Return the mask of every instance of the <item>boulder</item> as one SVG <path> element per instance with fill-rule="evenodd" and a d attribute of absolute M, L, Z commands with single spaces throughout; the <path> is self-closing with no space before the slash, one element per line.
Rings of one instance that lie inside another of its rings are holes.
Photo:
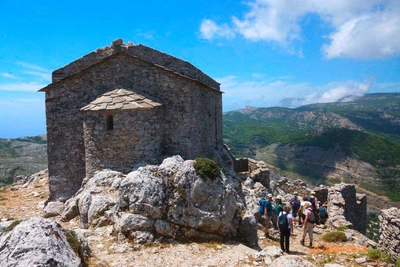
<path fill-rule="evenodd" d="M 45 218 L 54 217 L 62 214 L 64 209 L 64 203 L 62 202 L 49 202 L 45 207 L 43 210 L 43 217 Z"/>
<path fill-rule="evenodd" d="M 79 251 L 75 252 L 71 247 L 60 225 L 50 220 L 35 217 L 27 221 L 22 222 L 16 226 L 13 230 L 0 237 L 0 258 L 1 266 L 5 267 L 10 266 L 57 266 L 82 266 L 82 260 L 78 255 Z"/>
<path fill-rule="evenodd" d="M 219 240 L 241 236 L 247 237 L 249 243 L 256 243 L 257 237 L 257 229 L 253 209 L 245 217 L 246 211 L 244 200 L 235 189 L 237 178 L 222 173 L 214 179 L 202 178 L 196 174 L 193 160 L 184 160 L 179 156 L 173 156 L 165 159 L 159 166 L 153 165 L 142 166 L 125 176 L 120 173 L 108 170 L 96 172 L 93 177 L 86 179 L 82 187 L 73 198 L 68 200 L 62 213 L 62 220 L 67 221 L 79 214 L 80 228 L 87 228 L 107 224 L 113 224 L 113 232 L 116 236 L 120 233 L 125 237 L 141 243 L 152 242 L 156 237 L 163 236 L 174 238 L 212 240 Z"/>
<path fill-rule="evenodd" d="M 268 266 L 273 267 L 290 267 L 295 266 L 310 267 L 314 267 L 315 265 L 299 256 L 291 255 L 287 255 L 289 256 L 283 256 L 276 259 Z"/>

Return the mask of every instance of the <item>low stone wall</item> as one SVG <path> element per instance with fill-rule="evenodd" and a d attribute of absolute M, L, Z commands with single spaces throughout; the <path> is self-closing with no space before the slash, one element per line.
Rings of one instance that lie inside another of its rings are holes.
<path fill-rule="evenodd" d="M 333 227 L 337 228 L 341 226 L 345 226 L 349 228 L 354 229 L 358 231 L 363 234 L 367 233 L 366 232 L 367 218 L 367 200 L 366 195 L 362 194 L 357 194 L 356 191 L 355 185 L 349 184 L 341 183 L 329 188 L 328 195 L 328 207 L 329 217 L 328 221 Z"/>
<path fill-rule="evenodd" d="M 235 159 L 234 164 L 234 169 L 237 174 L 243 181 L 247 179 L 247 177 L 251 178 L 255 182 L 259 182 L 271 193 L 270 182 L 270 170 L 263 161 L 258 161 L 248 158 L 242 158 L 240 159 Z"/>
<path fill-rule="evenodd" d="M 388 209 L 382 210 L 382 214 L 379 216 L 380 226 L 380 237 L 379 244 L 380 248 L 385 250 L 389 252 L 395 260 L 400 257 L 400 238 L 399 240 L 400 232 L 400 209 L 393 207 Z"/>
<path fill-rule="evenodd" d="M 276 184 L 277 186 L 287 194 L 293 195 L 294 192 L 298 192 L 298 195 L 301 199 L 305 196 L 310 196 L 312 191 L 316 192 L 316 197 L 318 201 L 320 201 L 322 205 L 323 204 L 327 202 L 328 191 L 328 187 L 326 186 L 322 186 L 314 188 L 313 190 L 308 188 L 306 183 L 300 179 L 294 180 L 292 184 L 287 178 L 283 177 Z"/>

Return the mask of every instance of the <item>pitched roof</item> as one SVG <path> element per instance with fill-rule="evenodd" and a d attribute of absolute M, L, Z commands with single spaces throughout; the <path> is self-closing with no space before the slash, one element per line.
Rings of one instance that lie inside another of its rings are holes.
<path fill-rule="evenodd" d="M 163 105 L 159 103 L 145 97 L 132 91 L 127 90 L 121 88 L 110 91 L 101 95 L 96 99 L 81 109 L 83 111 L 113 110 L 143 109 L 152 108 Z"/>
<path fill-rule="evenodd" d="M 110 47 L 101 48 L 82 57 L 57 70 L 53 71 L 52 76 L 52 83 L 41 89 L 40 92 L 45 92 L 63 80 L 85 70 L 98 63 L 117 54 L 124 54 L 141 60 L 175 73 L 187 78 L 194 80 L 214 90 L 220 91 L 220 84 L 205 74 L 200 70 L 188 62 L 182 60 L 170 55 L 164 53 L 143 45 L 133 45 L 132 43 L 124 44 L 121 38 L 118 40 L 114 41 Z"/>

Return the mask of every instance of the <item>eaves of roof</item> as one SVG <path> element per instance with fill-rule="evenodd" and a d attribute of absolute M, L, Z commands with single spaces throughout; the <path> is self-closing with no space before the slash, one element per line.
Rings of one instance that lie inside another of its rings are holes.
<path fill-rule="evenodd" d="M 46 92 L 51 89 L 62 83 L 66 80 L 71 78 L 87 70 L 112 58 L 120 55 L 127 56 L 147 63 L 162 69 L 169 72 L 174 73 L 174 74 L 190 80 L 194 82 L 202 84 L 202 85 L 211 90 L 222 94 L 223 92 L 204 83 L 192 78 L 177 72 L 155 63 L 150 62 L 139 57 L 122 52 L 118 52 L 102 59 L 86 68 L 79 71 L 73 74 L 61 79 L 46 86 L 38 91 L 39 92 Z"/>

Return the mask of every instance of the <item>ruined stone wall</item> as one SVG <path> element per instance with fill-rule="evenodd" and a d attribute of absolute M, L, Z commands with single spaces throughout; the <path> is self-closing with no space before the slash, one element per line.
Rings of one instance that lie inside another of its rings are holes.
<path fill-rule="evenodd" d="M 382 210 L 382 214 L 379 216 L 380 226 L 380 232 L 379 247 L 389 252 L 396 261 L 400 256 L 400 209 L 393 207 L 388 209 Z"/>
<path fill-rule="evenodd" d="M 85 150 L 86 166 L 86 176 L 89 177 L 93 176 L 94 172 L 103 169 L 110 169 L 126 173 L 132 170 L 132 164 L 139 161 L 147 160 L 147 162 L 155 162 L 154 158 L 158 158 L 161 154 L 161 150 L 163 137 L 163 128 L 162 124 L 163 116 L 163 107 L 157 107 L 152 109 L 130 110 L 119 110 L 96 112 L 88 112 L 84 119 Z M 107 130 L 105 121 L 108 115 L 113 115 L 113 130 Z"/>
<path fill-rule="evenodd" d="M 60 69 L 53 72 L 52 77 L 54 82 L 80 71 L 94 64 L 115 53 L 126 53 L 154 63 L 164 67 L 170 70 L 181 74 L 193 79 L 197 80 L 214 89 L 219 89 L 219 83 L 210 78 L 190 63 L 143 45 L 135 45 L 131 44 L 125 45 L 122 40 L 115 40 L 110 47 L 105 47 L 92 52 Z"/>
<path fill-rule="evenodd" d="M 46 90 L 46 109 L 48 140 L 48 150 L 50 194 L 50 201 L 65 196 L 71 196 L 80 186 L 82 180 L 85 176 L 85 156 L 83 124 L 84 114 L 80 109 L 94 100 L 103 93 L 119 88 L 127 89 L 152 98 L 164 106 L 164 139 L 162 143 L 162 155 L 169 155 L 178 154 L 186 158 L 207 157 L 211 150 L 222 144 L 222 96 L 220 91 L 209 88 L 200 83 L 145 61 L 121 54 L 117 54 L 100 62 L 85 70 L 61 81 L 53 84 Z"/>
<path fill-rule="evenodd" d="M 335 227 L 345 226 L 356 230 L 363 234 L 367 233 L 366 232 L 367 218 L 367 197 L 363 194 L 357 194 L 356 191 L 355 185 L 349 184 L 340 183 L 333 186 L 329 188 L 328 197 L 328 209 L 330 217 L 327 221 Z"/>

